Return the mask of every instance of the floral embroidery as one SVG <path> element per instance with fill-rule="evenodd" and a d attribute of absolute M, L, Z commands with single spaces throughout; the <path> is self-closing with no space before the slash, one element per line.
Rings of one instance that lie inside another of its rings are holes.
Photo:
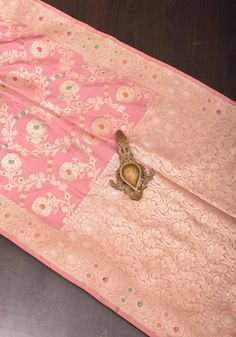
<path fill-rule="evenodd" d="M 6 78 L 8 82 L 12 85 L 16 85 L 23 86 L 27 84 L 28 85 L 32 85 L 34 89 L 35 100 L 40 101 L 40 102 L 47 97 L 50 92 L 47 89 L 49 82 L 47 81 L 47 77 L 43 76 L 43 71 L 44 69 L 38 66 L 35 67 L 33 71 L 21 66 L 16 70 L 12 71 L 8 74 Z"/>
<path fill-rule="evenodd" d="M 30 135 L 35 138 L 40 137 L 45 134 L 45 133 L 47 129 L 45 125 L 40 121 L 36 119 L 31 119 L 27 124 L 26 129 L 29 135 Z"/>
<path fill-rule="evenodd" d="M 112 124 L 111 123 L 108 119 L 104 118 L 99 118 L 95 119 L 92 125 L 92 129 L 94 132 L 96 134 L 100 136 L 105 136 L 111 133 L 112 128 Z"/>
<path fill-rule="evenodd" d="M 27 58 L 26 52 L 21 50 L 22 51 L 19 51 L 15 49 L 11 50 L 7 50 L 3 52 L 0 56 L 0 65 L 3 65 L 5 63 L 10 64 L 14 63 L 14 61 L 18 59 L 22 59 L 23 60 Z"/>
<path fill-rule="evenodd" d="M 119 88 L 116 93 L 116 98 L 119 102 L 123 102 L 130 103 L 134 102 L 136 98 L 136 93 L 134 89 L 130 87 L 126 86 L 123 86 Z"/>
<path fill-rule="evenodd" d="M 67 192 L 65 192 L 62 198 L 56 197 L 53 193 L 49 192 L 47 192 L 47 196 L 50 200 L 50 202 L 52 206 L 54 215 L 59 213 L 59 214 L 63 213 L 63 223 L 65 223 L 70 218 L 74 211 L 76 205 L 75 204 L 71 202 L 72 194 Z"/>
<path fill-rule="evenodd" d="M 31 51 L 32 55 L 36 57 L 37 58 L 46 58 L 48 55 L 50 50 L 50 46 L 49 45 L 46 41 L 40 40 L 36 40 L 32 43 L 31 47 Z"/>
<path fill-rule="evenodd" d="M 62 179 L 64 179 L 70 181 L 76 180 L 78 176 L 78 169 L 77 165 L 71 162 L 66 162 L 62 164 L 60 168 L 59 173 Z"/>
<path fill-rule="evenodd" d="M 6 170 L 10 172 L 13 172 L 17 170 L 21 167 L 22 162 L 18 155 L 17 155 L 13 153 L 9 153 L 2 158 L 1 163 L 2 167 Z"/>
<path fill-rule="evenodd" d="M 38 214 L 42 216 L 46 216 L 46 217 L 50 215 L 52 211 L 52 202 L 49 198 L 43 197 L 39 197 L 35 199 L 32 205 L 32 208 L 35 213 Z"/>
<path fill-rule="evenodd" d="M 143 302 L 142 301 L 138 301 L 137 304 L 137 305 L 140 309 L 143 305 Z"/>
<path fill-rule="evenodd" d="M 27 155 L 27 150 L 22 146 L 19 144 L 15 142 L 14 138 L 17 136 L 18 132 L 15 128 L 16 124 L 16 120 L 13 116 L 13 115 L 9 113 L 9 108 L 7 105 L 3 104 L 0 108 L 0 122 L 2 125 L 2 131 L 1 129 L 2 137 L 2 141 L 4 145 L 5 148 L 9 150 L 14 150 L 23 155 Z"/>
<path fill-rule="evenodd" d="M 23 86 L 27 84 L 28 81 L 22 77 L 19 73 L 12 71 L 8 73 L 6 77 L 6 82 L 11 85 L 19 86 Z"/>
<path fill-rule="evenodd" d="M 79 90 L 79 86 L 74 81 L 70 80 L 62 83 L 59 87 L 59 92 L 65 96 L 65 97 L 69 97 L 77 94 Z"/>

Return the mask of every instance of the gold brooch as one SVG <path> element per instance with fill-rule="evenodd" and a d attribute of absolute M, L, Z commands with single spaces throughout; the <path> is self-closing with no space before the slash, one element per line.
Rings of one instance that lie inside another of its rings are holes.
<path fill-rule="evenodd" d="M 118 190 L 123 191 L 128 195 L 134 200 L 140 200 L 143 194 L 143 190 L 147 187 L 148 182 L 153 178 L 154 174 L 154 170 L 152 169 L 148 171 L 146 169 L 144 166 L 137 162 L 135 160 L 128 142 L 128 140 L 124 133 L 120 129 L 116 133 L 116 139 L 117 151 L 119 155 L 120 165 L 115 174 L 116 178 L 116 182 L 110 179 L 110 185 L 114 188 Z"/>

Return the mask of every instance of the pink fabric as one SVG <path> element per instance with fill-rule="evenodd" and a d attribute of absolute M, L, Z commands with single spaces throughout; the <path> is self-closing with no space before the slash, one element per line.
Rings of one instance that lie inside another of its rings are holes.
<path fill-rule="evenodd" d="M 1 137 L 0 168 L 0 232 L 25 250 L 68 279 L 83 288 L 150 336 L 219 336 L 232 337 L 236 327 L 235 227 L 236 203 L 235 192 L 236 118 L 234 102 L 176 70 L 143 54 L 39 1 L 27 0 L 0 0 L 0 117 Z M 155 169 L 156 174 L 139 202 L 131 201 L 126 195 L 111 188 L 109 182 L 119 165 L 115 151 L 114 132 L 120 128 L 128 135 L 136 158 L 147 167 Z"/>

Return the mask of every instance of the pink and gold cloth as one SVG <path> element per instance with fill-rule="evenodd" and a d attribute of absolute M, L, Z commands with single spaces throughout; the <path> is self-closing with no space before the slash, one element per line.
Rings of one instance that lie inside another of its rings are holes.
<path fill-rule="evenodd" d="M 60 274 L 85 290 L 150 336 L 206 337 L 210 336 L 235 337 L 236 325 L 236 257 L 235 253 L 236 181 L 236 114 L 234 102 L 186 75 L 74 19 L 39 1 L 29 0 L 0 0 L 0 194 L 0 233 Z M 129 138 L 136 159 L 148 168 L 156 170 L 154 178 L 145 191 L 143 199 L 137 203 L 108 185 L 119 165 L 118 157 L 115 151 L 115 132 L 118 128 L 123 130 Z"/>

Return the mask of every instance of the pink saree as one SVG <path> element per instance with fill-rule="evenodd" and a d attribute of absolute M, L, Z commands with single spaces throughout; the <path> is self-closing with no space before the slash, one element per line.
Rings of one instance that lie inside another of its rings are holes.
<path fill-rule="evenodd" d="M 234 102 L 192 78 L 78 21 L 39 1 L 33 0 L 0 0 L 0 209 L 0 233 L 51 268 L 89 293 L 150 336 L 206 337 L 211 336 L 233 337 L 236 330 L 236 256 L 235 252 L 236 180 L 236 111 Z M 112 188 L 108 181 L 114 178 L 119 162 L 115 149 L 115 131 L 122 129 L 128 137 L 136 159 L 146 167 L 155 169 L 155 175 L 140 201 L 133 201 L 125 194 Z"/>

